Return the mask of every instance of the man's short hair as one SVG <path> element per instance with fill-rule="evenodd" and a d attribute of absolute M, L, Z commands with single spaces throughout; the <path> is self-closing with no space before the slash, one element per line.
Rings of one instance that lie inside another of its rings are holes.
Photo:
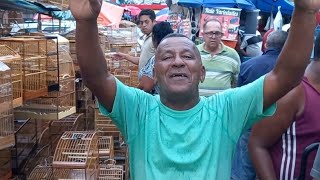
<path fill-rule="evenodd" d="M 220 26 L 221 31 L 222 29 L 222 24 L 219 20 L 215 19 L 208 19 L 207 21 L 206 19 L 203 25 L 203 29 L 205 29 L 208 23 L 213 22 L 215 22 L 219 24 Z"/>
<path fill-rule="evenodd" d="M 282 49 L 287 39 L 288 35 L 288 33 L 284 31 L 280 30 L 276 30 L 278 31 L 275 31 L 269 34 L 266 41 L 267 48 L 275 48 Z"/>
<path fill-rule="evenodd" d="M 196 46 L 192 41 L 192 40 L 183 34 L 176 33 L 172 33 L 167 35 L 160 41 L 160 42 L 159 44 L 166 39 L 178 37 L 186 38 L 187 39 L 193 44 L 193 48 L 194 48 L 196 54 L 200 60 L 201 62 L 201 57 L 200 52 Z"/>
<path fill-rule="evenodd" d="M 172 28 L 170 23 L 168 22 L 161 22 L 157 24 L 153 27 L 152 34 L 153 42 L 154 42 L 158 45 L 164 37 L 165 37 L 169 34 L 173 33 L 174 32 Z"/>
<path fill-rule="evenodd" d="M 142 10 L 141 11 L 138 16 L 138 18 L 139 20 L 141 16 L 145 15 L 149 16 L 149 17 L 153 22 L 156 18 L 155 12 L 151 9 L 144 9 Z"/>

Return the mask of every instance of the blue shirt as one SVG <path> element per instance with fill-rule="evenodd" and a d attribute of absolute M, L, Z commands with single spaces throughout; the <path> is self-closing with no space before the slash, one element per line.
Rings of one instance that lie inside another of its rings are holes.
<path fill-rule="evenodd" d="M 256 80 L 262 76 L 270 72 L 274 67 L 281 51 L 281 49 L 270 48 L 261 56 L 253 58 L 243 63 L 240 67 L 240 71 L 238 79 L 238 84 L 237 82 L 238 87 L 248 84 Z"/>

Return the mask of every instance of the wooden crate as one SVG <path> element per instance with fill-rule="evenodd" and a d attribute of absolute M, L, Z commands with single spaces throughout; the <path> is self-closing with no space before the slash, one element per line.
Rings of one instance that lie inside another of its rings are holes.
<path fill-rule="evenodd" d="M 39 165 L 35 167 L 30 174 L 27 179 L 28 180 L 53 180 L 53 171 L 51 166 L 41 166 Z"/>
<path fill-rule="evenodd" d="M 54 170 L 53 173 L 56 180 L 58 178 L 63 179 L 97 179 L 98 175 L 99 164 L 98 143 L 98 137 L 95 132 L 89 132 L 81 131 L 73 132 L 67 131 L 61 136 L 54 154 L 53 161 L 52 165 Z"/>
<path fill-rule="evenodd" d="M 14 108 L 22 105 L 22 73 L 23 75 L 22 68 L 22 60 L 20 55 L 15 52 L 9 47 L 5 45 L 0 45 L 0 61 L 6 64 L 11 69 L 11 73 L 13 90 L 13 106 Z"/>
<path fill-rule="evenodd" d="M 11 72 L 9 67 L 4 64 L 4 63 L 0 62 L 0 150 L 14 145 L 14 128 L 13 107 L 13 96 L 12 87 Z"/>

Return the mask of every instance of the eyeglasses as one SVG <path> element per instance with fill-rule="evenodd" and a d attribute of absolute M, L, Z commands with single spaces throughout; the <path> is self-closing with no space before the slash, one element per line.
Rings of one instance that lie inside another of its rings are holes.
<path fill-rule="evenodd" d="M 214 31 L 216 32 L 204 32 L 204 34 L 208 37 L 214 37 L 212 36 L 217 37 L 222 37 L 223 35 L 223 33 L 218 31 Z"/>

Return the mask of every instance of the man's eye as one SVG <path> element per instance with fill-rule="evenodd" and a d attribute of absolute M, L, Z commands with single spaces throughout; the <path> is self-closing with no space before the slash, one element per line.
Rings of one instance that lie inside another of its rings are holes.
<path fill-rule="evenodd" d="M 163 60 L 168 60 L 172 58 L 171 56 L 166 56 L 168 57 L 164 57 Z"/>
<path fill-rule="evenodd" d="M 184 55 L 183 58 L 186 59 L 192 59 L 192 56 L 186 55 Z"/>

